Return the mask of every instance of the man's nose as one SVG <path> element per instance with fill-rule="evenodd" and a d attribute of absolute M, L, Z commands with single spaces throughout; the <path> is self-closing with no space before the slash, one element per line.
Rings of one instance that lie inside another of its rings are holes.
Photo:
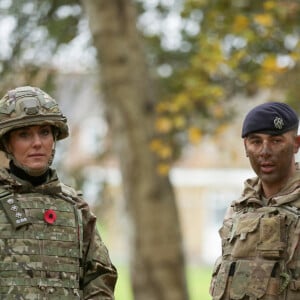
<path fill-rule="evenodd" d="M 262 145 L 260 152 L 260 155 L 265 156 L 267 156 L 271 154 L 271 151 L 270 146 L 268 142 L 263 142 Z"/>

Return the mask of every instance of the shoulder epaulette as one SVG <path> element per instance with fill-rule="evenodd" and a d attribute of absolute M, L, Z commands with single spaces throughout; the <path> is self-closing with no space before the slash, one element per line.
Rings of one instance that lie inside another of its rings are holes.
<path fill-rule="evenodd" d="M 15 199 L 10 191 L 4 188 L 0 188 L 0 205 L 1 205 L 6 216 L 13 227 L 15 229 L 17 229 L 25 225 L 31 224 L 31 221 L 27 218 L 25 213 L 21 206 L 19 204 L 17 200 Z"/>
<path fill-rule="evenodd" d="M 0 188 L 0 199 L 10 194 L 12 193 L 7 189 L 3 188 L 2 188 Z"/>

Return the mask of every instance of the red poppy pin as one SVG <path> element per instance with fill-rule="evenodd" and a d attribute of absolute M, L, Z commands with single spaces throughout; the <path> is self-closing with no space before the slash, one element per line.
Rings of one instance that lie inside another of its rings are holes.
<path fill-rule="evenodd" d="M 50 209 L 48 211 L 47 209 L 44 213 L 44 220 L 49 224 L 53 224 L 55 222 L 56 218 L 57 218 L 56 213 L 54 210 Z"/>

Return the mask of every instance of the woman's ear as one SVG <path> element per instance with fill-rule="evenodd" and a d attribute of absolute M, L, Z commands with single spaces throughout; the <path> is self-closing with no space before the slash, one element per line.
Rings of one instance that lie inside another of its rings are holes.
<path fill-rule="evenodd" d="M 1 141 L 1 145 L 2 144 L 4 149 L 7 154 L 11 154 L 12 150 L 10 146 L 9 139 L 10 141 L 9 137 L 9 133 L 7 133 L 2 137 Z"/>
<path fill-rule="evenodd" d="M 8 139 L 7 138 L 3 138 L 1 141 L 2 144 L 5 151 L 5 152 L 10 153 L 11 151 L 10 147 L 9 146 Z"/>

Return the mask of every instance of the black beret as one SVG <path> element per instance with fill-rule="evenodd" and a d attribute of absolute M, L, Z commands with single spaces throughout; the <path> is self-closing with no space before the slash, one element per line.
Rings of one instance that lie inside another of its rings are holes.
<path fill-rule="evenodd" d="M 264 133 L 272 135 L 279 135 L 291 130 L 297 129 L 299 124 L 299 120 L 297 114 L 291 107 L 284 103 L 276 102 L 269 102 L 262 104 L 255 107 L 246 115 L 243 125 L 242 132 L 242 139 L 251 133 Z"/>

